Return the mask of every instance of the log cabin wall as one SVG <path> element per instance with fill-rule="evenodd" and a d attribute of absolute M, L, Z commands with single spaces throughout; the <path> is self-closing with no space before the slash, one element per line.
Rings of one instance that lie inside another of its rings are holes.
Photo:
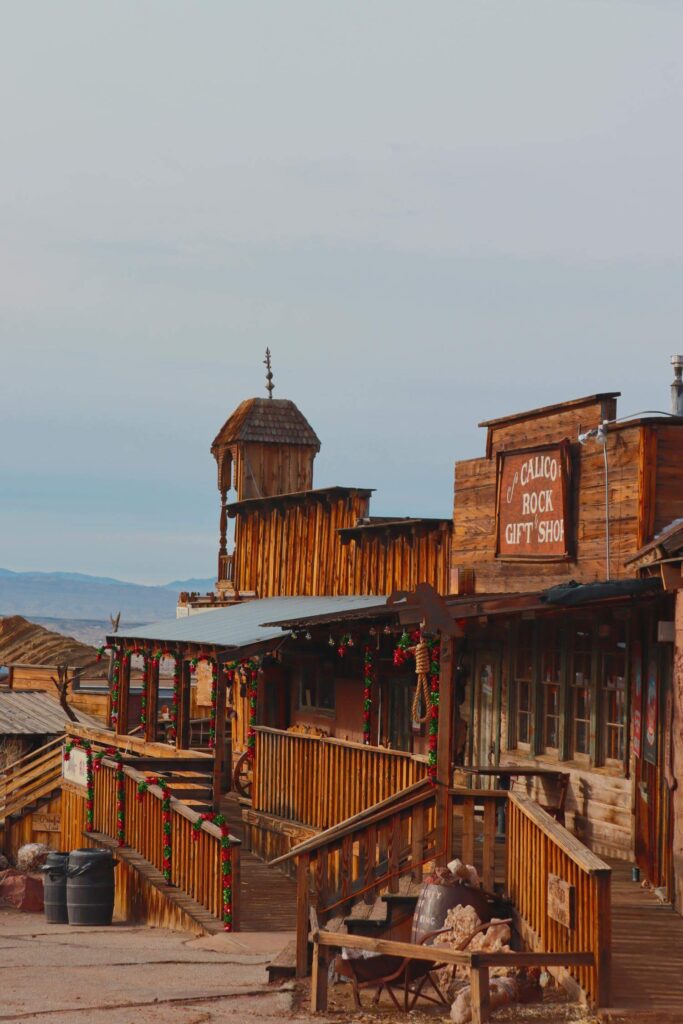
<path fill-rule="evenodd" d="M 473 569 L 477 593 L 534 591 L 574 579 L 578 582 L 633 576 L 633 569 L 623 563 L 665 525 L 683 514 L 683 489 L 680 484 L 683 461 L 683 429 L 680 423 L 674 424 L 662 419 L 633 421 L 609 426 L 607 436 L 610 515 L 610 566 L 607 574 L 603 448 L 591 438 L 584 447 L 577 440 L 578 434 L 616 416 L 615 394 L 610 393 L 487 424 L 487 456 L 456 463 L 455 472 L 451 589 L 456 591 L 458 570 Z M 497 557 L 497 519 L 498 454 L 564 441 L 569 440 L 570 558 L 541 561 Z"/>
<path fill-rule="evenodd" d="M 107 683 L 101 677 L 92 681 L 92 687 L 98 691 L 89 690 L 89 680 L 81 675 L 76 688 L 70 684 L 68 698 L 69 704 L 74 710 L 83 712 L 103 722 L 106 722 L 108 695 Z M 56 700 L 58 699 L 56 689 L 51 677 L 57 677 L 56 666 L 51 667 L 47 666 L 13 665 L 11 676 L 12 689 L 18 691 L 43 691 Z"/>

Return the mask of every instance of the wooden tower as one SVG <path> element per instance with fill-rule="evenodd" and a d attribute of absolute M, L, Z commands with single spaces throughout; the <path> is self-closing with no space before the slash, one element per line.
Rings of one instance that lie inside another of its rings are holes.
<path fill-rule="evenodd" d="M 239 405 L 224 424 L 211 445 L 211 454 L 216 458 L 221 506 L 217 589 L 221 591 L 232 589 L 232 556 L 227 554 L 227 515 L 228 493 L 234 489 L 236 501 L 252 498 L 267 497 L 312 489 L 313 480 L 313 463 L 321 443 L 310 424 L 292 401 L 284 399 L 274 399 L 269 349 L 266 354 L 268 398 L 249 398 Z"/>

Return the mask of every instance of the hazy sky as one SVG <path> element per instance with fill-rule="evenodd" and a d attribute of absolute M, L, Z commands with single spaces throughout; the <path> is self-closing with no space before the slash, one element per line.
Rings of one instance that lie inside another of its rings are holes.
<path fill-rule="evenodd" d="M 210 441 L 239 400 L 263 392 L 263 350 L 272 348 L 277 396 L 295 399 L 322 439 L 315 484 L 375 486 L 374 513 L 450 515 L 454 460 L 483 454 L 481 419 L 602 390 L 622 390 L 621 413 L 668 406 L 669 355 L 683 349 L 683 85 L 681 0 L 326 0 L 23 2 L 4 0 L 0 46 L 0 344 L 1 348 L 0 567 L 91 572 L 151 583 L 216 571 L 218 500 Z"/>

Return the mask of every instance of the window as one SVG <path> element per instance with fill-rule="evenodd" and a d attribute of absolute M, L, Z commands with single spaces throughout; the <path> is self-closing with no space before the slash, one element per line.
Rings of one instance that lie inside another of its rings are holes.
<path fill-rule="evenodd" d="M 573 668 L 571 684 L 572 730 L 572 753 L 576 755 L 588 757 L 590 753 L 590 731 L 592 680 L 593 676 L 592 665 L 594 634 L 593 624 L 589 622 L 576 622 L 573 628 Z"/>
<path fill-rule="evenodd" d="M 529 746 L 531 742 L 532 727 L 534 642 L 533 631 L 534 623 L 530 621 L 521 621 L 518 626 L 515 662 L 515 697 L 516 701 L 515 714 L 516 739 L 518 744 L 524 746 Z"/>
<path fill-rule="evenodd" d="M 330 662 L 324 662 L 320 665 L 314 661 L 300 663 L 298 670 L 298 706 L 300 710 L 311 710 L 334 711 L 335 707 L 335 683 L 333 669 Z"/>
<path fill-rule="evenodd" d="M 600 651 L 601 749 L 604 760 L 623 762 L 625 754 L 626 671 L 626 624 L 618 621 L 600 629 Z"/>
<path fill-rule="evenodd" d="M 543 748 L 557 751 L 560 744 L 560 706 L 561 676 L 561 636 L 559 622 L 548 621 L 543 624 L 543 641 L 541 655 L 541 670 L 543 721 L 542 726 Z"/>

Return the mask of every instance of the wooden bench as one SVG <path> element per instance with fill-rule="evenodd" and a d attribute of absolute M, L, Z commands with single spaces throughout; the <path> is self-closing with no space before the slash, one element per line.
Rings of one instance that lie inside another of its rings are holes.
<path fill-rule="evenodd" d="M 470 972 L 472 1011 L 472 1024 L 485 1024 L 489 1019 L 490 1007 L 489 969 L 493 967 L 560 966 L 584 965 L 593 966 L 594 958 L 591 952 L 489 952 L 485 951 L 463 952 L 438 946 L 438 959 L 439 963 L 452 964 L 468 967 Z M 435 947 L 353 935 L 333 933 L 322 930 L 313 930 L 310 936 L 313 946 L 313 955 L 311 989 L 311 1012 L 327 1010 L 327 998 L 329 950 L 345 948 L 356 949 L 417 960 L 435 961 Z"/>

